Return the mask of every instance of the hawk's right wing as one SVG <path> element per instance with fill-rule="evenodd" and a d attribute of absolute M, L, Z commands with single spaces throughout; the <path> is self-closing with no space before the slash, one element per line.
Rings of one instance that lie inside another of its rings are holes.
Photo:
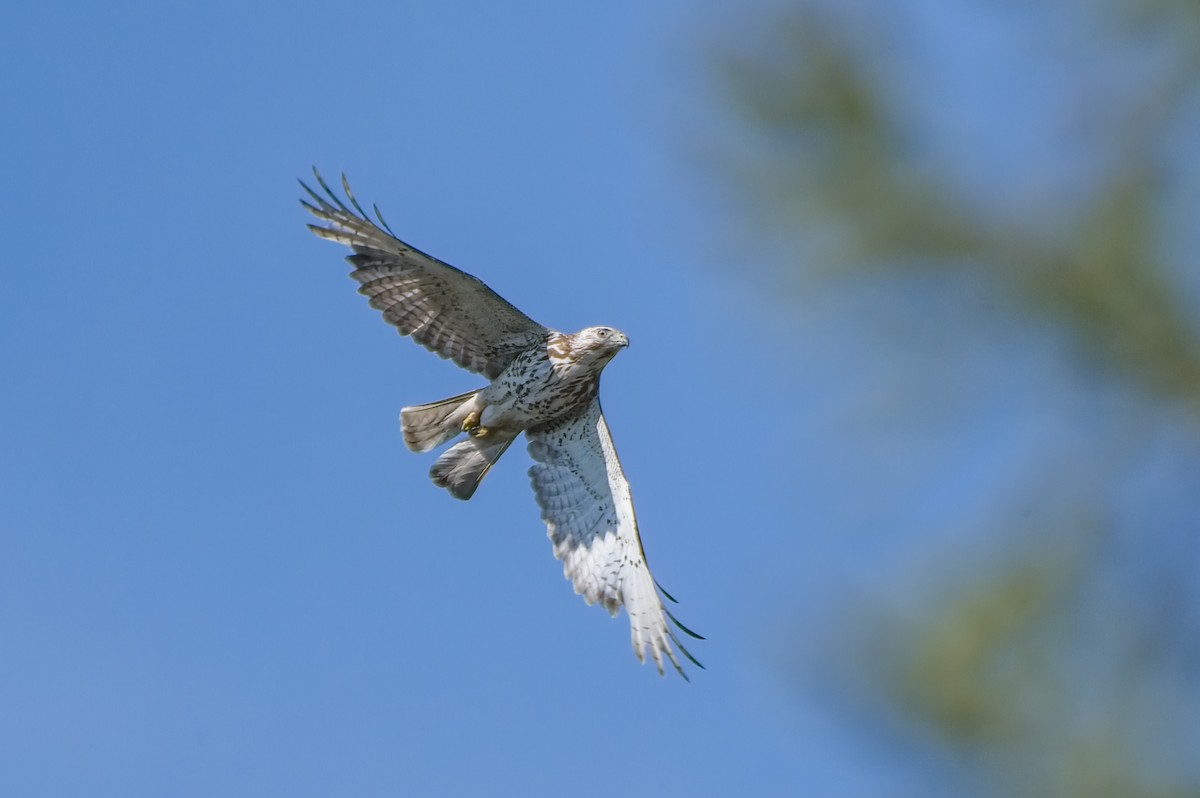
<path fill-rule="evenodd" d="M 702 668 L 675 636 L 671 623 L 689 635 L 702 639 L 678 622 L 664 606 L 658 594 L 660 589 L 649 570 L 637 527 L 630 491 L 597 398 L 593 398 L 581 414 L 526 431 L 529 453 L 536 462 L 529 472 L 556 557 L 562 561 L 565 575 L 588 604 L 599 603 L 614 615 L 624 605 L 631 625 L 631 641 L 635 655 L 643 662 L 648 653 L 662 674 L 664 656 L 686 680 L 672 644 L 691 662 Z"/>
<path fill-rule="evenodd" d="M 384 319 L 431 351 L 491 380 L 498 376 L 517 353 L 539 343 L 549 331 L 510 304 L 481 281 L 402 242 L 391 234 L 376 207 L 380 225 L 375 225 L 357 203 L 343 175 L 342 184 L 353 210 L 337 198 L 314 168 L 315 179 L 327 197 L 300 183 L 315 203 L 300 202 L 327 225 L 308 225 L 316 235 L 351 247 L 355 254 L 346 258 L 355 268 L 351 276 L 360 283 L 359 292 L 370 298 L 370 305 L 383 313 Z"/>

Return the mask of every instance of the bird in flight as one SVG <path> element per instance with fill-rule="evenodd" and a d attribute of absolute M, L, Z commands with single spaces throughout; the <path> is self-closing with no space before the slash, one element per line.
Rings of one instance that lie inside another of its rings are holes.
<path fill-rule="evenodd" d="M 299 181 L 310 199 L 300 203 L 322 223 L 307 225 L 316 236 L 348 246 L 354 252 L 347 257 L 360 292 L 403 335 L 489 381 L 483 388 L 436 402 L 401 409 L 403 441 L 413 452 L 426 452 L 461 436 L 466 436 L 442 453 L 431 468 L 430 479 L 457 499 L 470 500 L 485 474 L 523 431 L 534 463 L 528 473 L 557 558 L 563 562 L 564 574 L 589 605 L 598 602 L 614 616 L 623 605 L 630 620 L 633 652 L 642 662 L 648 653 L 662 675 L 665 657 L 686 680 L 674 648 L 697 667 L 704 668 L 679 641 L 671 624 L 695 639 L 703 639 L 675 619 L 658 595 L 676 602 L 650 575 L 628 486 L 597 396 L 601 371 L 629 342 L 617 329 L 597 325 L 567 335 L 538 324 L 477 279 L 398 240 L 375 206 L 376 224 L 357 202 L 344 175 L 341 182 L 348 206 L 313 169 L 321 193 Z"/>

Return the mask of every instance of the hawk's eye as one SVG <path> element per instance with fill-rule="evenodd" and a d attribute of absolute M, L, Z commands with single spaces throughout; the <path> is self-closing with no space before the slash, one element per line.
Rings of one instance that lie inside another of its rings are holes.
<path fill-rule="evenodd" d="M 607 329 L 601 329 L 597 331 L 597 335 L 602 338 L 607 337 L 610 331 Z"/>

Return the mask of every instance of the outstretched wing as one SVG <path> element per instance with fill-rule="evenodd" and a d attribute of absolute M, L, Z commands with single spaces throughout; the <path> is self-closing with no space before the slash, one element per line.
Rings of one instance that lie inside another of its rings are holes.
<path fill-rule="evenodd" d="M 589 605 L 598 602 L 614 615 L 623 604 L 630 619 L 633 651 L 643 663 L 648 650 L 662 674 L 664 653 L 680 674 L 687 678 L 674 653 L 673 642 L 688 660 L 703 668 L 678 641 L 668 620 L 693 637 L 700 637 L 677 622 L 660 601 L 657 585 L 648 568 L 638 532 L 631 495 L 598 400 L 594 397 L 581 415 L 527 430 L 528 450 L 536 464 L 530 470 L 531 481 L 557 558 L 563 561 L 564 573 Z"/>
<path fill-rule="evenodd" d="M 549 331 L 510 304 L 481 281 L 396 239 L 376 209 L 377 226 L 360 207 L 343 175 L 342 185 L 353 210 L 332 191 L 314 168 L 315 179 L 325 193 L 325 197 L 300 181 L 315 205 L 302 199 L 301 204 L 326 225 L 308 225 L 316 235 L 351 247 L 354 253 L 346 259 L 355 267 L 351 276 L 360 283 L 359 292 L 370 298 L 370 305 L 383 313 L 385 320 L 426 348 L 464 368 L 494 380 L 519 352 L 537 344 Z"/>

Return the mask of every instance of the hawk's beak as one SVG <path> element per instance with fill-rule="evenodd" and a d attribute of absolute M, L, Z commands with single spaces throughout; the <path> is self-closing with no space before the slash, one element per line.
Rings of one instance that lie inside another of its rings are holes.
<path fill-rule="evenodd" d="M 617 339 L 621 346 L 628 348 L 630 344 L 628 337 L 624 333 L 619 333 Z"/>

